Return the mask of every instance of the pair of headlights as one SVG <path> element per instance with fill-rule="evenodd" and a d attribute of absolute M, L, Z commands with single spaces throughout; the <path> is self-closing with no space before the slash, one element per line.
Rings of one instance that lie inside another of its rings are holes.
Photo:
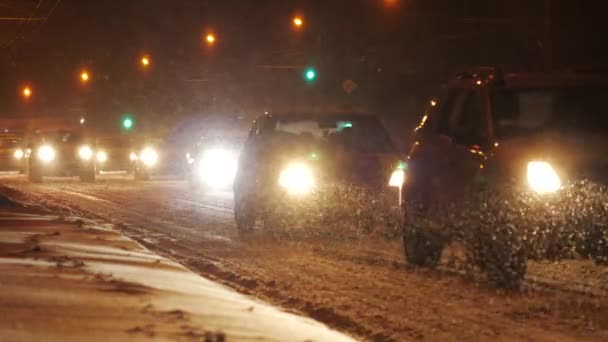
<path fill-rule="evenodd" d="M 79 158 L 85 161 L 89 161 L 95 156 L 96 161 L 102 163 L 107 161 L 108 157 L 106 151 L 99 151 L 98 150 L 96 154 L 91 147 L 87 145 L 82 145 L 78 150 L 78 154 Z M 52 146 L 48 145 L 43 145 L 38 149 L 37 154 L 38 158 L 44 162 L 51 162 L 55 160 L 56 156 L 56 151 Z"/>
<path fill-rule="evenodd" d="M 305 163 L 291 163 L 284 169 L 280 172 L 278 184 L 282 187 L 289 193 L 295 195 L 304 195 L 310 193 L 315 186 L 315 177 L 312 168 Z M 388 185 L 391 187 L 401 188 L 405 182 L 406 177 L 404 169 L 398 169 L 393 171 L 389 179 Z"/>
<path fill-rule="evenodd" d="M 155 166 L 158 162 L 159 156 L 158 152 L 153 148 L 149 147 L 145 147 L 147 148 L 142 149 L 138 155 L 133 151 L 130 155 L 130 160 L 134 162 L 140 160 L 146 167 L 151 167 Z"/>

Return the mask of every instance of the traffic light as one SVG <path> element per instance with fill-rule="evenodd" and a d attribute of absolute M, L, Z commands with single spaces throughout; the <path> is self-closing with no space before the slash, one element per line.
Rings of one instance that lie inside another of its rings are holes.
<path fill-rule="evenodd" d="M 131 130 L 132 129 L 134 125 L 134 121 L 131 117 L 127 116 L 122 119 L 122 127 L 127 130 Z"/>
<path fill-rule="evenodd" d="M 316 70 L 314 68 L 310 67 L 311 68 L 307 68 L 304 73 L 304 77 L 307 82 L 313 82 L 316 80 L 317 74 Z"/>

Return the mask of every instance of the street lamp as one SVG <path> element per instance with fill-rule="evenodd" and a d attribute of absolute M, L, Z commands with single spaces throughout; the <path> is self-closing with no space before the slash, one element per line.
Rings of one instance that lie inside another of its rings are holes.
<path fill-rule="evenodd" d="M 87 83 L 89 81 L 90 77 L 89 73 L 85 70 L 83 70 L 80 75 L 80 78 L 83 83 Z"/>
<path fill-rule="evenodd" d="M 30 87 L 29 86 L 25 86 L 22 91 L 22 96 L 23 94 L 24 98 L 29 99 L 32 95 L 32 91 Z"/>
<path fill-rule="evenodd" d="M 145 68 L 146 68 L 150 65 L 151 61 L 150 62 L 150 57 L 146 56 L 143 56 L 141 59 L 141 65 Z"/>
<path fill-rule="evenodd" d="M 297 16 L 293 18 L 293 24 L 296 28 L 300 28 L 302 27 L 304 23 L 302 18 L 298 16 Z"/>
<path fill-rule="evenodd" d="M 205 40 L 208 45 L 213 45 L 216 41 L 216 36 L 214 34 L 210 33 L 206 35 Z"/>

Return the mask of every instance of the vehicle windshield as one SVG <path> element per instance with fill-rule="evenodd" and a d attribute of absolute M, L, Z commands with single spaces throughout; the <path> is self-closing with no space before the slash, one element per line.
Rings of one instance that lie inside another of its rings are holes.
<path fill-rule="evenodd" d="M 324 142 L 337 147 L 341 147 L 351 152 L 364 153 L 387 153 L 394 152 L 394 148 L 386 130 L 380 121 L 376 116 L 335 116 L 313 117 L 281 118 L 276 122 L 275 131 L 287 134 L 291 136 L 306 137 Z"/>
<path fill-rule="evenodd" d="M 497 89 L 493 94 L 493 108 L 497 136 L 522 133 L 552 128 L 560 129 L 569 128 L 582 129 L 586 131 L 608 131 L 608 87 L 571 87 L 567 88 L 537 89 Z"/>

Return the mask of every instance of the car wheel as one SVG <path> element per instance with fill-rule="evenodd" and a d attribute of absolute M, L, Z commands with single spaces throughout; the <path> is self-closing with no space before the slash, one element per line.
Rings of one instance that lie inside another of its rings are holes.
<path fill-rule="evenodd" d="M 236 196 L 234 214 L 237 228 L 239 232 L 244 233 L 252 231 L 254 227 L 256 220 L 256 210 L 254 202 L 249 196 L 246 197 Z"/>
<path fill-rule="evenodd" d="M 604 266 L 608 265 L 608 229 L 600 227 L 596 227 L 587 237 L 585 245 L 588 252 L 588 256 L 593 260 L 595 264 Z"/>
<path fill-rule="evenodd" d="M 524 248 L 522 248 L 510 238 L 510 234 L 504 234 L 485 232 L 479 232 L 477 245 L 472 252 L 475 262 L 480 269 L 485 272 L 489 281 L 500 288 L 515 289 L 519 289 L 526 273 L 527 263 L 527 257 Z"/>
<path fill-rule="evenodd" d="M 405 214 L 402 224 L 402 240 L 405 256 L 409 263 L 417 266 L 433 268 L 437 266 L 440 260 L 444 246 L 444 239 L 438 235 L 434 234 L 424 227 L 422 221 L 424 213 L 415 212 L 416 209 L 411 208 Z"/>

